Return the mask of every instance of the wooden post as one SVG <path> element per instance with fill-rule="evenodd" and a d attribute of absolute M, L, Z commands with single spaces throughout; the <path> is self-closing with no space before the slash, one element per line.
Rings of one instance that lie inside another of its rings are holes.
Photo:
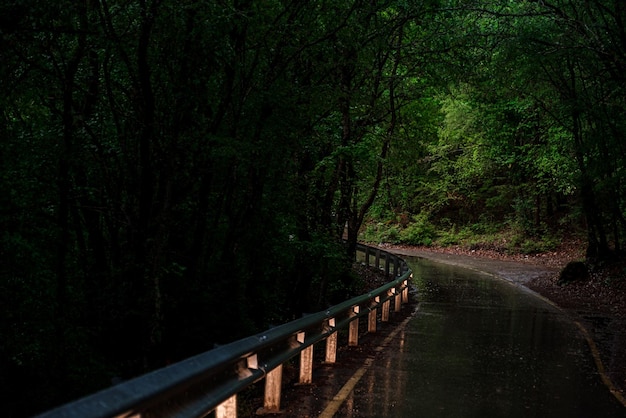
<path fill-rule="evenodd" d="M 387 322 L 389 321 L 390 301 L 391 300 L 385 300 L 383 303 L 381 318 L 382 322 Z"/>
<path fill-rule="evenodd" d="M 375 333 L 377 330 L 377 309 L 380 301 L 380 297 L 376 296 L 373 303 L 369 313 L 368 316 L 368 332 L 371 333 Z"/>
<path fill-rule="evenodd" d="M 235 394 L 229 398 L 223 402 L 216 408 L 215 413 L 216 418 L 237 418 L 237 398 Z"/>
<path fill-rule="evenodd" d="M 401 311 L 402 299 L 402 294 L 399 292 L 395 292 L 394 303 L 394 310 L 395 312 L 399 312 Z"/>
<path fill-rule="evenodd" d="M 300 369 L 299 384 L 312 384 L 313 360 L 313 345 L 311 345 L 306 348 L 300 353 Z M 298 333 L 298 340 L 302 345 L 305 341 L 305 332 Z"/>
<path fill-rule="evenodd" d="M 378 249 L 376 249 L 375 254 L 375 266 L 377 269 L 380 268 L 380 257 L 381 251 Z"/>
<path fill-rule="evenodd" d="M 264 406 L 257 411 L 257 414 L 261 415 L 270 414 L 275 414 L 280 413 L 280 406 L 282 383 L 282 364 L 268 372 L 265 379 L 265 387 Z"/>
<path fill-rule="evenodd" d="M 336 363 L 337 341 L 337 331 L 333 331 L 326 339 L 326 346 L 325 363 Z M 328 321 L 328 326 L 334 328 L 335 326 L 335 319 L 331 317 Z"/>
<path fill-rule="evenodd" d="M 350 321 L 349 328 L 349 340 L 348 342 L 349 346 L 358 346 L 359 330 L 359 321 L 358 317 Z M 356 317 L 359 312 L 359 306 L 354 306 L 350 314 L 351 317 Z"/>
<path fill-rule="evenodd" d="M 390 268 L 390 255 L 391 254 L 387 253 L 385 255 L 385 277 L 387 277 L 389 276 Z"/>
<path fill-rule="evenodd" d="M 402 292 L 402 299 L 403 303 L 408 303 L 409 301 L 409 295 L 408 280 L 405 280 L 404 282 L 404 286 L 405 286 Z"/>

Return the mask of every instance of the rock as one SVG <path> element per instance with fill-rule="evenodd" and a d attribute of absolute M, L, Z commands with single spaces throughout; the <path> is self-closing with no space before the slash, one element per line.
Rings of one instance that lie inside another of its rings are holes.
<path fill-rule="evenodd" d="M 589 279 L 589 274 L 587 266 L 584 262 L 578 261 L 574 261 L 568 263 L 563 269 L 560 273 L 557 283 L 559 285 L 565 285 L 577 281 L 585 281 Z"/>

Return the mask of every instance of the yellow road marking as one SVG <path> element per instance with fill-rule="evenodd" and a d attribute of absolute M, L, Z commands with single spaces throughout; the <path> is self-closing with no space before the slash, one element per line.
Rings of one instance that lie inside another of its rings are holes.
<path fill-rule="evenodd" d="M 374 358 L 371 357 L 366 359 L 363 365 L 358 369 L 333 398 L 319 416 L 319 418 L 332 418 L 353 390 L 356 385 L 364 375 L 374 362 Z M 413 316 L 411 313 L 391 334 L 389 334 L 381 344 L 375 348 L 375 352 L 381 352 L 390 342 L 406 325 Z"/>
<path fill-rule="evenodd" d="M 583 335 L 589 346 L 595 363 L 602 380 L 609 390 L 615 397 L 620 403 L 626 407 L 626 399 L 622 393 L 618 390 L 611 380 L 606 372 L 605 368 L 601 359 L 599 351 L 595 343 L 591 337 L 587 329 L 578 321 L 573 321 L 578 327 Z"/>
<path fill-rule="evenodd" d="M 626 397 L 617 388 L 611 380 L 608 375 L 601 359 L 599 351 L 595 343 L 586 327 L 576 320 L 572 319 L 575 325 L 579 328 L 591 351 L 591 354 L 602 381 L 613 395 L 622 405 L 626 407 Z M 565 314 L 567 314 L 567 312 L 559 306 L 556 303 L 534 291 L 526 288 L 536 296 Z"/>
<path fill-rule="evenodd" d="M 356 371 L 352 377 L 351 377 L 319 416 L 319 418 L 332 418 L 360 380 L 369 368 L 373 362 L 373 358 L 368 358 L 362 367 Z M 602 381 L 617 400 L 626 407 L 626 397 L 618 390 L 609 377 L 600 356 L 597 346 L 587 330 L 579 321 L 573 320 L 581 332 L 589 347 L 597 369 L 600 375 Z M 380 352 L 397 334 L 402 328 L 404 328 L 413 315 L 411 315 L 402 322 L 374 351 Z M 534 294 L 559 310 L 564 311 L 557 304 L 533 291 L 530 291 Z"/>

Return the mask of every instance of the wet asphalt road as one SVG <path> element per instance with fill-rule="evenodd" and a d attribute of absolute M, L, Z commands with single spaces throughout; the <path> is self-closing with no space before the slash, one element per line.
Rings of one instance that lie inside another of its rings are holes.
<path fill-rule="evenodd" d="M 517 269 L 514 264 L 488 267 L 450 265 L 419 258 L 406 258 L 413 269 L 420 302 L 417 313 L 390 343 L 383 356 L 368 369 L 335 416 L 344 417 L 626 417 L 626 408 L 620 404 L 601 381 L 588 346 L 579 330 L 564 313 L 524 289 L 493 276 L 502 274 L 513 282 L 522 283 L 540 272 Z M 492 274 L 480 273 L 481 268 Z"/>

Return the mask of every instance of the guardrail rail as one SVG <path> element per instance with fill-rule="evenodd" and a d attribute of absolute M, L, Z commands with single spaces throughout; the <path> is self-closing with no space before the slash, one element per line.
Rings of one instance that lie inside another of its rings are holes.
<path fill-rule="evenodd" d="M 93 418 L 204 417 L 213 412 L 216 418 L 235 418 L 237 414 L 237 395 L 241 390 L 265 378 L 264 404 L 258 413 L 277 413 L 280 409 L 283 364 L 296 356 L 300 355 L 299 384 L 313 383 L 313 348 L 316 343 L 325 341 L 325 363 L 335 363 L 337 354 L 339 330 L 348 329 L 348 346 L 358 346 L 359 334 L 359 320 L 367 321 L 367 332 L 376 332 L 378 315 L 383 323 L 389 321 L 392 302 L 394 311 L 399 312 L 402 304 L 408 302 L 409 281 L 412 275 L 404 260 L 386 251 L 359 244 L 357 248 L 357 260 L 393 274 L 394 280 L 368 293 L 351 299 L 327 309 L 216 348 L 198 355 L 127 381 L 41 414 L 37 418 Z"/>

